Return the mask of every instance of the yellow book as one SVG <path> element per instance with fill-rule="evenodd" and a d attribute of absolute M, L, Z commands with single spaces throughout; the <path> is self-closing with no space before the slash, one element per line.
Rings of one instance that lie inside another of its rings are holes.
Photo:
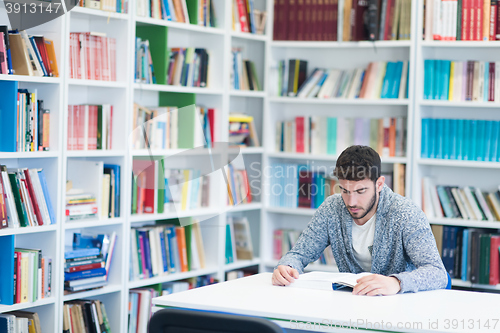
<path fill-rule="evenodd" d="M 22 252 L 21 256 L 21 303 L 28 302 L 32 300 L 28 300 L 29 282 L 29 254 L 25 252 Z"/>
<path fill-rule="evenodd" d="M 253 121 L 253 117 L 252 116 L 237 114 L 239 115 L 230 115 L 229 117 L 229 121 L 232 122 L 249 122 Z"/>
<path fill-rule="evenodd" d="M 189 180 L 190 174 L 190 170 L 183 170 L 184 179 L 184 183 L 182 189 L 182 196 L 181 201 L 182 199 L 181 206 L 181 210 L 186 210 L 188 205 L 188 199 L 189 201 L 188 195 L 190 183 Z"/>
<path fill-rule="evenodd" d="M 293 91 L 294 94 L 295 96 L 298 90 L 298 82 L 299 76 L 300 60 L 296 59 L 295 62 L 294 82 Z"/>
<path fill-rule="evenodd" d="M 452 61 L 450 67 L 449 87 L 449 95 L 448 100 L 450 101 L 454 100 L 453 99 L 454 81 L 455 61 Z"/>

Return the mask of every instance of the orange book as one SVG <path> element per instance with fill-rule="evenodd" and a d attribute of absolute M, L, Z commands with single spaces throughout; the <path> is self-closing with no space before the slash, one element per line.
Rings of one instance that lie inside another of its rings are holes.
<path fill-rule="evenodd" d="M 389 156 L 391 157 L 395 157 L 396 147 L 396 118 L 392 118 L 390 119 L 389 136 Z"/>
<path fill-rule="evenodd" d="M 374 63 L 370 62 L 367 68 L 364 76 L 362 85 L 360 90 L 359 97 L 360 98 L 364 98 L 365 96 L 368 84 L 369 78 L 371 75 L 373 64 Z"/>
<path fill-rule="evenodd" d="M 376 150 L 381 157 L 383 155 L 384 141 L 384 121 L 383 119 L 379 119 L 378 122 L 378 133 L 377 148 Z"/>
<path fill-rule="evenodd" d="M 176 234 L 179 253 L 179 257 L 181 266 L 181 272 L 187 272 L 188 270 L 188 264 L 187 251 L 186 242 L 185 231 L 184 227 L 177 227 L 175 228 Z"/>

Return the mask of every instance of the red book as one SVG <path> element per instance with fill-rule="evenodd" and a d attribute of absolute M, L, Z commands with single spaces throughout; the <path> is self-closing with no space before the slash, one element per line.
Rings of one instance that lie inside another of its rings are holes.
<path fill-rule="evenodd" d="M 488 101 L 494 101 L 495 89 L 495 62 L 490 62 L 489 65 L 489 90 Z"/>
<path fill-rule="evenodd" d="M 274 11 L 273 16 L 274 14 L 273 27 L 273 40 L 279 40 L 279 11 L 280 11 L 279 7 L 280 1 L 276 0 L 274 2 Z"/>
<path fill-rule="evenodd" d="M 296 15 L 296 25 L 299 26 L 295 29 L 297 29 L 297 40 L 301 40 L 299 41 L 305 40 L 305 28 L 306 30 L 305 23 L 305 0 L 295 0 L 298 2 L 297 7 L 298 9 Z"/>
<path fill-rule="evenodd" d="M 117 80 L 116 75 L 116 39 L 112 38 L 106 38 L 108 39 L 109 57 L 110 75 L 110 79 L 111 81 L 115 81 Z"/>
<path fill-rule="evenodd" d="M 5 186 L 4 188 L 2 177 L 0 177 L 0 229 L 9 227 L 8 226 L 7 207 L 7 205 L 5 191 Z"/>
<path fill-rule="evenodd" d="M 21 274 L 22 274 L 21 270 L 21 266 L 22 252 L 14 252 L 18 255 L 17 256 L 14 263 L 16 267 L 17 275 L 16 284 L 15 289 L 16 287 L 16 298 L 15 303 L 21 303 Z"/>
<path fill-rule="evenodd" d="M 287 28 L 288 28 L 287 35 L 287 40 L 297 40 L 298 36 L 298 30 L 297 32 L 298 27 L 297 23 L 298 1 L 299 0 L 290 0 L 288 1 L 288 5 Z M 323 0 L 318 0 L 321 1 Z"/>
<path fill-rule="evenodd" d="M 154 181 L 155 177 L 155 165 L 154 161 L 144 160 L 133 160 L 133 172 L 137 179 L 138 192 L 141 191 L 142 193 L 141 198 L 141 202 L 138 202 L 138 213 L 155 213 L 154 208 L 154 204 L 155 192 L 154 194 L 155 185 Z M 143 204 L 143 209 L 139 209 L 141 203 Z"/>
<path fill-rule="evenodd" d="M 303 26 L 304 24 L 303 31 L 303 40 L 309 41 L 313 39 L 311 37 L 311 33 L 312 17 L 311 19 L 312 11 L 312 1 L 310 0 L 303 0 L 305 1 L 304 12 L 304 19 Z"/>
<path fill-rule="evenodd" d="M 467 77 L 466 96 L 466 101 L 470 101 L 472 100 L 473 82 L 474 62 L 475 61 L 467 61 Z"/>
<path fill-rule="evenodd" d="M 491 3 L 490 12 L 490 16 L 489 20 L 490 24 L 489 33 L 489 40 L 491 41 L 496 40 L 497 20 L 497 2 L 496 0 L 492 0 Z"/>
<path fill-rule="evenodd" d="M 94 50 L 93 48 L 94 62 L 94 76 L 95 80 L 102 80 L 102 75 L 101 77 L 102 69 L 101 65 L 102 61 L 101 54 L 102 44 L 101 42 L 102 38 L 98 36 L 91 36 L 91 37 L 93 41 Z"/>
<path fill-rule="evenodd" d="M 496 40 L 500 40 L 500 23 L 499 25 L 500 19 L 500 7 L 497 2 L 496 19 Z"/>
<path fill-rule="evenodd" d="M 283 230 L 279 229 L 275 229 L 273 233 L 274 246 L 273 257 L 274 260 L 278 260 L 281 259 L 282 253 L 283 232 Z"/>
<path fill-rule="evenodd" d="M 105 267 L 104 262 L 105 261 L 101 261 L 103 262 L 97 263 L 82 265 L 71 267 L 68 270 L 69 273 L 82 271 L 86 270 L 102 268 Z"/>
<path fill-rule="evenodd" d="M 93 80 L 94 75 L 93 70 L 93 61 L 92 63 L 93 56 L 93 52 L 92 39 L 89 33 L 87 33 L 83 35 L 84 42 L 85 62 L 86 71 L 85 76 L 84 78 L 88 80 Z"/>
<path fill-rule="evenodd" d="M 106 38 L 101 38 L 101 57 L 102 61 L 101 64 L 102 68 L 101 79 L 104 81 L 110 81 L 110 70 L 108 52 L 108 39 Z"/>
<path fill-rule="evenodd" d="M 317 37 L 318 23 L 318 0 L 311 0 L 311 23 L 309 28 L 310 40 L 315 41 Z"/>
<path fill-rule="evenodd" d="M 330 0 L 330 18 L 331 18 L 330 22 L 330 26 L 328 27 L 329 35 L 328 40 L 333 41 L 337 41 L 338 33 L 337 27 L 338 21 L 338 0 Z"/>
<path fill-rule="evenodd" d="M 482 41 L 483 39 L 483 16 L 484 12 L 483 9 L 483 1 L 481 0 L 476 0 L 476 23 L 477 21 L 476 40 L 478 41 Z"/>
<path fill-rule="evenodd" d="M 91 150 L 96 150 L 97 148 L 97 126 L 98 110 L 98 106 L 96 105 L 92 105 L 90 106 L 89 107 L 89 132 L 88 149 Z"/>
<path fill-rule="evenodd" d="M 295 118 L 296 128 L 296 152 L 299 153 L 303 153 L 305 152 L 304 131 L 304 117 L 297 117 Z"/>
<path fill-rule="evenodd" d="M 240 23 L 242 32 L 249 32 L 249 31 L 246 12 L 245 7 L 244 0 L 237 0 L 239 19 Z"/>
<path fill-rule="evenodd" d="M 389 133 L 389 156 L 391 157 L 395 157 L 396 155 L 396 118 L 391 118 L 390 122 Z"/>
<path fill-rule="evenodd" d="M 500 240 L 500 236 L 496 235 L 497 236 L 491 236 L 490 241 L 490 268 L 489 285 L 496 285 L 500 283 L 500 265 L 499 263 L 500 259 L 499 254 Z"/>
<path fill-rule="evenodd" d="M 395 5 L 396 0 L 387 0 L 386 13 L 384 27 L 384 40 L 391 40 L 392 34 L 392 27 L 394 18 L 396 3 Z"/>
<path fill-rule="evenodd" d="M 210 131 L 212 142 L 216 142 L 215 133 L 214 135 L 215 127 L 215 111 L 212 107 L 211 109 L 208 109 L 208 118 L 210 127 Z"/>
<path fill-rule="evenodd" d="M 23 169 L 27 183 L 27 186 L 29 194 L 37 221 L 40 226 L 44 224 L 38 201 L 35 195 L 35 190 L 28 169 Z"/>
<path fill-rule="evenodd" d="M 463 0 L 462 5 L 462 21 L 461 36 L 461 40 L 466 41 L 464 40 L 469 40 L 470 22 L 469 16 L 470 12 L 470 1 L 473 1 L 471 0 Z"/>

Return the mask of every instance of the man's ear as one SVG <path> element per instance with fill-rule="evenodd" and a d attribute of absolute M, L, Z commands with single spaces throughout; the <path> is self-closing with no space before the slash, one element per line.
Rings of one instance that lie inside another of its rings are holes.
<path fill-rule="evenodd" d="M 376 188 L 379 193 L 382 189 L 385 183 L 385 177 L 383 176 L 381 176 L 377 179 L 376 184 Z"/>

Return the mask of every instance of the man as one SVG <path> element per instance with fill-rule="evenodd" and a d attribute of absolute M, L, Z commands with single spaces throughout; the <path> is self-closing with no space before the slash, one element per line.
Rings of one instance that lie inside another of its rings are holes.
<path fill-rule="evenodd" d="M 445 288 L 448 281 L 448 276 L 441 259 L 429 224 L 423 211 L 408 199 L 392 192 L 385 184 L 385 177 L 381 175 L 381 163 L 379 155 L 370 147 L 362 146 L 351 146 L 342 152 L 336 163 L 335 174 L 339 181 L 341 194 L 329 196 L 317 210 L 312 219 L 297 241 L 295 245 L 279 262 L 273 274 L 272 281 L 274 285 L 288 285 L 294 281 L 308 264 L 317 260 L 329 244 L 340 272 L 359 273 L 365 271 L 374 273 L 357 280 L 357 284 L 353 289 L 353 294 L 362 295 L 387 295 Z"/>

